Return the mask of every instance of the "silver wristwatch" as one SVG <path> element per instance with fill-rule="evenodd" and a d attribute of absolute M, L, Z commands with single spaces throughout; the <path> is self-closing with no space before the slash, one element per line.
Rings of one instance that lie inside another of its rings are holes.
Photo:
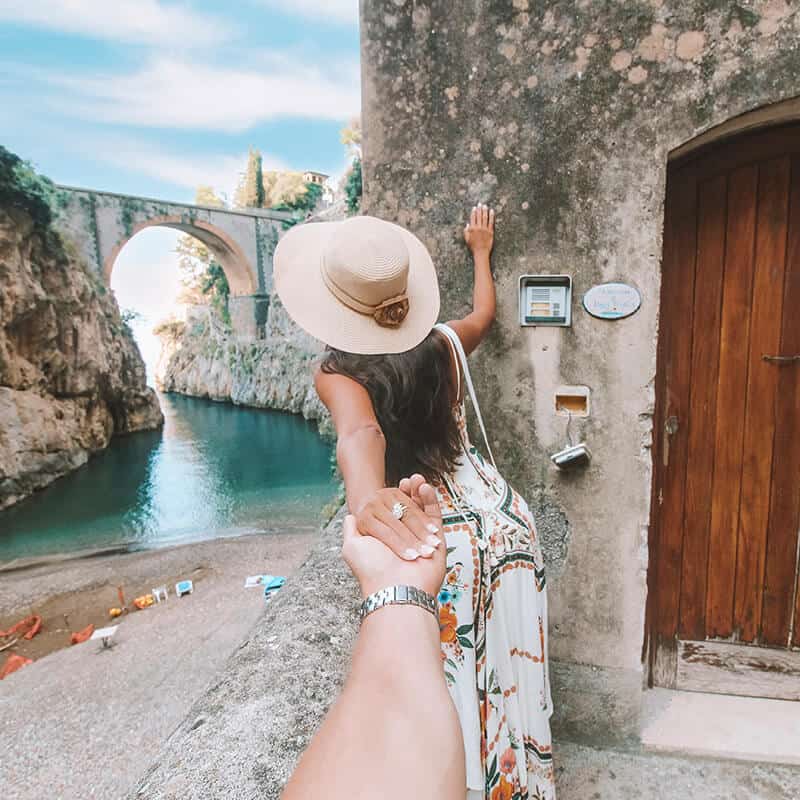
<path fill-rule="evenodd" d="M 438 617 L 438 610 L 436 597 L 416 587 L 410 586 L 398 585 L 384 588 L 367 596 L 362 602 L 360 610 L 360 617 L 362 621 L 371 613 L 384 606 L 394 604 L 409 604 L 418 606 Z"/>

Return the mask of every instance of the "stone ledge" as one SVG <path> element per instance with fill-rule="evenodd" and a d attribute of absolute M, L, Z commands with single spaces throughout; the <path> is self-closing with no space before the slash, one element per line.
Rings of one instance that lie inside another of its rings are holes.
<path fill-rule="evenodd" d="M 342 510 L 322 532 L 305 562 L 272 600 L 248 638 L 233 655 L 224 670 L 193 707 L 186 719 L 171 735 L 158 758 L 141 779 L 129 800 L 167 800 L 192 798 L 277 799 L 296 762 L 341 687 L 357 632 L 358 588 L 340 557 Z"/>

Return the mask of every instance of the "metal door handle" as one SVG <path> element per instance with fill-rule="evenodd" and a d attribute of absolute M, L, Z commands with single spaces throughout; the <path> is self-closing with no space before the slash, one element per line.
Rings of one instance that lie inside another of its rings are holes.
<path fill-rule="evenodd" d="M 762 359 L 769 362 L 774 362 L 782 364 L 786 364 L 796 362 L 800 362 L 800 354 L 796 355 L 783 356 L 779 355 L 763 355 Z"/>

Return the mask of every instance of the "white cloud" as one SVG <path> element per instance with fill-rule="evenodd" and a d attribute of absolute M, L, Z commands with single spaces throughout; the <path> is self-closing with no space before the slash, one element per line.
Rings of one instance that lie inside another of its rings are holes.
<path fill-rule="evenodd" d="M 242 132 L 268 119 L 279 117 L 300 117 L 320 119 L 345 120 L 358 112 L 360 105 L 359 71 L 357 64 L 346 65 L 338 70 L 330 66 L 323 72 L 320 68 L 298 65 L 276 56 L 265 69 L 217 67 L 164 56 L 152 61 L 136 73 L 81 76 L 49 75 L 46 82 L 60 90 L 58 98 L 52 100 L 62 112 L 105 122 L 151 127 L 196 129 Z"/>
<path fill-rule="evenodd" d="M 289 14 L 293 14 L 315 19 L 326 19 L 345 24 L 357 25 L 359 18 L 359 5 L 358 0 L 292 0 L 288 3 L 283 0 L 262 0 L 263 4 Z"/>
<path fill-rule="evenodd" d="M 193 11 L 183 4 L 167 3 L 156 0 L 0 0 L 0 21 L 10 22 L 61 31 L 86 37 L 123 42 L 167 46 L 177 49 L 205 46 L 222 41 L 232 35 L 232 26 L 223 20 Z"/>
<path fill-rule="evenodd" d="M 80 143 L 82 149 L 92 153 L 93 157 L 101 162 L 183 187 L 194 191 L 199 185 L 210 185 L 219 193 L 232 197 L 240 175 L 247 163 L 247 153 L 235 154 L 206 154 L 200 153 L 188 155 L 174 153 L 154 145 L 123 137 L 108 137 L 89 142 L 85 140 Z M 264 154 L 263 163 L 265 169 L 286 169 L 285 163 Z"/>

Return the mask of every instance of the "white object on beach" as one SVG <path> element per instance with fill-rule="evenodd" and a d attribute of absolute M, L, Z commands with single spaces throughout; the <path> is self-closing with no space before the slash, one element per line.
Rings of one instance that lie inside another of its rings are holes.
<path fill-rule="evenodd" d="M 176 596 L 180 598 L 183 594 L 191 594 L 193 591 L 193 584 L 191 580 L 186 580 L 178 582 L 175 586 L 175 590 Z"/>
<path fill-rule="evenodd" d="M 90 640 L 100 639 L 104 648 L 111 648 L 112 640 L 119 626 L 115 625 L 95 630 L 91 636 Z"/>
<path fill-rule="evenodd" d="M 160 603 L 162 600 L 166 601 L 168 597 L 168 590 L 166 585 L 151 589 L 154 598 L 156 603 Z"/>

